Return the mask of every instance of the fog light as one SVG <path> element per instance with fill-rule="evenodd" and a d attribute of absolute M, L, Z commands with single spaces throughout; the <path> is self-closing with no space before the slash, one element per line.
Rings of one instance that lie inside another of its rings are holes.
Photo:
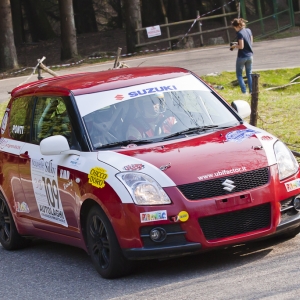
<path fill-rule="evenodd" d="M 294 208 L 298 211 L 300 211 L 300 196 L 298 196 L 294 198 L 293 203 Z"/>
<path fill-rule="evenodd" d="M 150 237 L 152 241 L 157 242 L 163 242 L 166 238 L 167 234 L 165 230 L 165 229 L 159 227 L 157 228 L 153 228 L 150 232 Z M 300 199 L 299 200 L 300 202 Z"/>

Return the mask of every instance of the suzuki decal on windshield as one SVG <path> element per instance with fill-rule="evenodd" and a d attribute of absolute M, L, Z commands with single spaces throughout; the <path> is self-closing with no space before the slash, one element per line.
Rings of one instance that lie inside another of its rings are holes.
<path fill-rule="evenodd" d="M 41 218 L 64 226 L 68 227 L 67 221 L 65 217 L 64 212 L 61 201 L 58 187 L 57 172 L 57 165 L 51 160 L 45 160 L 43 157 L 39 160 L 35 159 L 31 159 L 31 169 L 32 183 L 36 201 Z"/>
<path fill-rule="evenodd" d="M 157 93 L 157 92 L 172 91 L 177 90 L 176 86 L 172 85 L 173 86 L 163 86 L 159 87 L 149 88 L 128 93 L 130 97 L 135 97 L 148 94 Z"/>

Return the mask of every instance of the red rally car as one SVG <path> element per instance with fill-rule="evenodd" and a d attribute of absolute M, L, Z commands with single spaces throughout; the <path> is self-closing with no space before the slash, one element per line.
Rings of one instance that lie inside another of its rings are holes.
<path fill-rule="evenodd" d="M 300 227 L 300 180 L 298 163 L 289 149 L 274 136 L 243 121 L 251 112 L 247 102 L 240 100 L 235 101 L 230 105 L 198 76 L 185 69 L 172 67 L 143 67 L 61 76 L 27 84 L 14 89 L 2 121 L 0 145 L 0 242 L 5 249 L 10 250 L 24 247 L 33 236 L 79 247 L 89 253 L 98 272 L 105 278 L 114 278 L 130 272 L 133 260 L 167 258 L 245 242 L 280 233 L 292 236 L 298 234 Z"/>

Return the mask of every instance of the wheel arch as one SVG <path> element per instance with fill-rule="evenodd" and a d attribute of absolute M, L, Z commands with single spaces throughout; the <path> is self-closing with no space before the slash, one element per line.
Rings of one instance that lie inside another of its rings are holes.
<path fill-rule="evenodd" d="M 89 198 L 90 199 L 86 199 L 83 203 L 80 210 L 80 225 L 81 229 L 85 244 L 88 250 L 87 237 L 86 228 L 85 224 L 86 225 L 88 213 L 93 206 L 98 206 L 103 210 L 101 206 L 98 202 L 93 199 Z"/>

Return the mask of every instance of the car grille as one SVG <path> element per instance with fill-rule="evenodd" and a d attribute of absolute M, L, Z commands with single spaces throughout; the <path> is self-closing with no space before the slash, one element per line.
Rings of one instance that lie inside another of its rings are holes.
<path fill-rule="evenodd" d="M 200 200 L 199 199 L 215 197 L 243 191 L 259 187 L 264 185 L 268 183 L 269 179 L 269 172 L 268 168 L 259 169 L 231 176 L 214 179 L 201 182 L 190 183 L 190 184 L 179 185 L 178 188 L 183 194 L 187 199 L 192 200 Z M 222 184 L 226 179 L 233 180 L 235 187 L 232 192 L 224 191 Z"/>
<path fill-rule="evenodd" d="M 265 228 L 270 227 L 271 217 L 271 209 L 270 202 L 262 205 L 257 206 L 224 214 L 216 215 L 197 219 L 206 239 L 211 240 L 223 238 L 245 233 Z"/>

